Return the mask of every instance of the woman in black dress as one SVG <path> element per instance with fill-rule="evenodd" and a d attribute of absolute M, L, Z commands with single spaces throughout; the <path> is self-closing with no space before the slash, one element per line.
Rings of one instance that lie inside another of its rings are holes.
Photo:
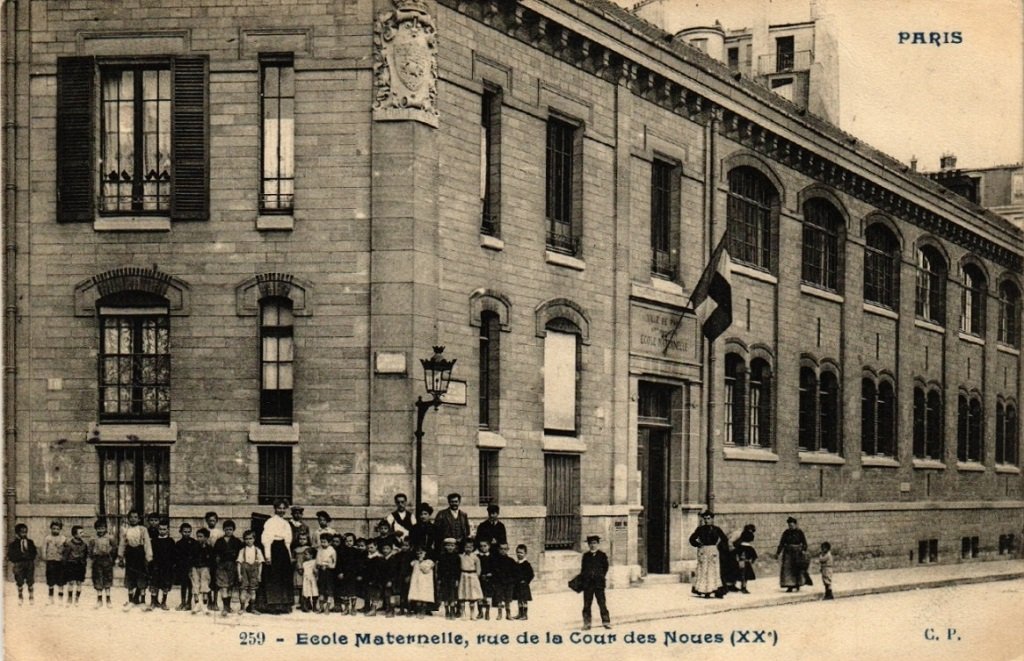
<path fill-rule="evenodd" d="M 807 543 L 806 538 L 802 530 L 797 527 L 797 520 L 790 516 L 787 520 L 787 529 L 782 532 L 775 556 L 781 560 L 780 567 L 780 586 L 785 587 L 787 592 L 799 591 L 800 586 L 805 584 Z"/>
<path fill-rule="evenodd" d="M 271 613 L 282 614 L 290 612 L 293 604 L 293 573 L 291 551 L 290 552 L 293 528 L 284 516 L 288 509 L 288 502 L 280 498 L 274 505 L 274 515 L 265 522 L 261 538 L 266 553 L 267 571 L 263 572 L 263 589 L 265 597 L 264 611 Z"/>

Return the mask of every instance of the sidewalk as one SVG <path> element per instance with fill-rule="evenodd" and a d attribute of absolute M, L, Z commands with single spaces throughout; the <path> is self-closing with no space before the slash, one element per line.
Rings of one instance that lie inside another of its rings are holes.
<path fill-rule="evenodd" d="M 609 612 L 614 626 L 678 617 L 699 615 L 821 600 L 823 593 L 819 575 L 812 574 L 815 585 L 802 588 L 800 592 L 788 593 L 778 586 L 777 573 L 765 567 L 756 580 L 749 583 L 750 594 L 730 593 L 723 599 L 704 599 L 691 595 L 689 583 L 666 583 L 606 591 Z M 1024 560 L 986 561 L 957 564 L 916 566 L 906 568 L 838 573 L 834 574 L 833 587 L 836 599 L 873 594 L 1024 578 Z M 582 596 L 568 591 L 538 595 L 530 605 L 531 622 L 538 617 L 549 628 L 576 629 L 581 623 Z M 599 613 L 594 605 L 594 620 L 599 623 Z"/>

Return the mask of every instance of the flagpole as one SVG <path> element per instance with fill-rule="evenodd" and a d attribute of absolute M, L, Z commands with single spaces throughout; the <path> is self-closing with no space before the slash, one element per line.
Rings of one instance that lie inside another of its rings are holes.
<path fill-rule="evenodd" d="M 717 186 L 715 162 L 715 136 L 721 108 L 712 108 L 709 113 L 709 119 L 705 132 L 705 211 L 708 230 L 707 251 L 709 263 L 717 242 L 715 223 L 715 193 Z M 714 340 L 706 340 L 707 360 L 708 371 L 705 375 L 704 382 L 707 394 L 706 431 L 706 493 L 705 497 L 707 509 L 713 512 L 715 503 L 714 478 L 714 451 L 715 363 Z"/>

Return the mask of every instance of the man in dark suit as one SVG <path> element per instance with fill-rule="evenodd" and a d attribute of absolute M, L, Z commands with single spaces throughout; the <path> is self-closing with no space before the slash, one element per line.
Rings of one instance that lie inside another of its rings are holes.
<path fill-rule="evenodd" d="M 440 539 L 453 538 L 457 540 L 457 548 L 461 548 L 465 540 L 471 537 L 471 529 L 467 514 L 459 509 L 461 502 L 461 494 L 453 493 L 447 496 L 449 508 L 438 513 L 434 521 L 436 537 Z"/>
<path fill-rule="evenodd" d="M 596 535 L 591 535 L 586 538 L 589 550 L 582 554 L 580 577 L 583 585 L 584 602 L 582 611 L 584 624 L 583 629 L 587 630 L 591 628 L 592 610 L 592 601 L 596 598 L 602 621 L 603 628 L 611 629 L 609 612 L 606 605 L 605 593 L 606 577 L 609 567 L 609 562 L 605 553 L 599 549 L 600 537 Z"/>

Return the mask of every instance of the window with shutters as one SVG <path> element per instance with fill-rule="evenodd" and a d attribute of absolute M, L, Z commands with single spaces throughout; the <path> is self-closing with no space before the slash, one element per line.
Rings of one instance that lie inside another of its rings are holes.
<path fill-rule="evenodd" d="M 207 220 L 209 212 L 207 92 L 207 58 L 195 57 L 118 59 L 110 58 L 74 57 L 57 59 L 57 219 L 62 222 L 93 222 L 97 216 L 162 216 L 177 220 Z"/>
<path fill-rule="evenodd" d="M 292 304 L 289 299 L 274 297 L 260 300 L 261 372 L 261 386 L 260 417 L 262 422 L 277 423 L 288 423 L 292 422 L 293 406 L 293 384 L 294 338 Z"/>
<path fill-rule="evenodd" d="M 292 54 L 266 54 L 260 56 L 262 157 L 261 172 L 260 212 L 267 214 L 290 214 L 294 204 L 294 128 L 295 74 Z"/>
<path fill-rule="evenodd" d="M 167 422 L 170 417 L 170 332 L 167 300 L 154 295 L 137 292 L 108 295 L 99 301 L 100 342 L 99 361 L 99 415 L 101 420 L 108 422 Z"/>
<path fill-rule="evenodd" d="M 580 505 L 581 495 L 580 456 L 571 454 L 544 453 L 544 501 L 546 509 L 545 524 L 545 549 L 571 549 L 577 546 L 581 532 Z"/>
<path fill-rule="evenodd" d="M 281 498 L 291 503 L 292 498 L 293 484 L 292 447 L 286 446 L 259 446 L 258 451 L 258 504 L 269 506 Z"/>

